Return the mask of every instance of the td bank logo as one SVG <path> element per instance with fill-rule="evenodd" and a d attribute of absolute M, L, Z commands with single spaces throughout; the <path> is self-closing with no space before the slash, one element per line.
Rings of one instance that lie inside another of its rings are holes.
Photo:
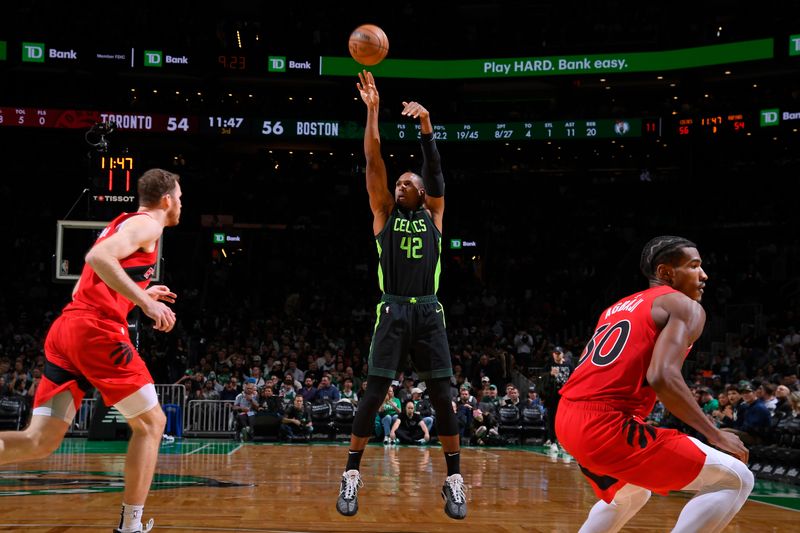
<path fill-rule="evenodd" d="M 760 111 L 760 127 L 777 126 L 779 123 L 780 118 L 780 113 L 779 109 L 775 108 L 776 109 L 765 109 Z"/>
<path fill-rule="evenodd" d="M 268 72 L 286 72 L 286 56 L 268 56 Z"/>
<path fill-rule="evenodd" d="M 46 44 L 42 43 L 22 42 L 22 62 L 28 62 L 43 63 L 45 60 L 45 56 L 44 52 Z"/>
<path fill-rule="evenodd" d="M 5 61 L 7 58 L 7 42 L 5 41 L 0 41 L 0 60 Z"/>
<path fill-rule="evenodd" d="M 162 51 L 158 50 L 144 50 L 144 67 L 163 67 L 163 55 Z"/>
<path fill-rule="evenodd" d="M 800 35 L 791 35 L 789 38 L 789 56 L 800 56 Z"/>

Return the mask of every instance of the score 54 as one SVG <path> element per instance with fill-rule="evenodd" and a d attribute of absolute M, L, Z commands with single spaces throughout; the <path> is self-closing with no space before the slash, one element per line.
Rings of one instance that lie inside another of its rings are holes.
<path fill-rule="evenodd" d="M 175 117 L 169 116 L 167 123 L 167 131 L 176 131 L 179 129 L 185 132 L 189 131 L 189 122 L 188 118 L 182 117 Z"/>

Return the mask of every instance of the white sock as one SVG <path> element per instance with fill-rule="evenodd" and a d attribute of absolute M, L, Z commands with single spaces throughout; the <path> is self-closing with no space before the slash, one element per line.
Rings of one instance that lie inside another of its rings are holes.
<path fill-rule="evenodd" d="M 123 503 L 122 506 L 119 530 L 123 533 L 131 533 L 138 532 L 142 527 L 141 521 L 144 505 L 131 505 Z"/>
<path fill-rule="evenodd" d="M 627 484 L 618 491 L 609 505 L 602 500 L 598 501 L 592 508 L 587 519 L 578 533 L 613 533 L 619 531 L 646 503 L 650 499 L 651 491 L 631 484 Z"/>
<path fill-rule="evenodd" d="M 754 477 L 745 464 L 733 457 L 706 445 L 690 437 L 693 442 L 706 454 L 705 464 L 697 478 L 683 489 L 699 491 L 685 506 L 672 533 L 697 532 L 710 533 L 722 531 L 746 501 L 754 485 Z"/>

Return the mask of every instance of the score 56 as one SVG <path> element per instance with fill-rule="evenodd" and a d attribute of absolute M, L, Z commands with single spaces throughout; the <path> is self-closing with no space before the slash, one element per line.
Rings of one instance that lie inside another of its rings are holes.
<path fill-rule="evenodd" d="M 285 132 L 280 120 L 273 123 L 274 121 L 263 121 L 261 134 L 266 135 L 281 135 Z"/>

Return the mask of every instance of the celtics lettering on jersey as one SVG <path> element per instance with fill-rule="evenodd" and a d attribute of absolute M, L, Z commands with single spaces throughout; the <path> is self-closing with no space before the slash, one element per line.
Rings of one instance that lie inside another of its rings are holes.
<path fill-rule="evenodd" d="M 385 293 L 403 296 L 422 296 L 437 293 L 440 270 L 441 236 L 425 209 L 406 212 L 395 206 L 384 229 L 376 238 L 379 257 L 379 266 L 378 275 L 380 288 Z"/>

